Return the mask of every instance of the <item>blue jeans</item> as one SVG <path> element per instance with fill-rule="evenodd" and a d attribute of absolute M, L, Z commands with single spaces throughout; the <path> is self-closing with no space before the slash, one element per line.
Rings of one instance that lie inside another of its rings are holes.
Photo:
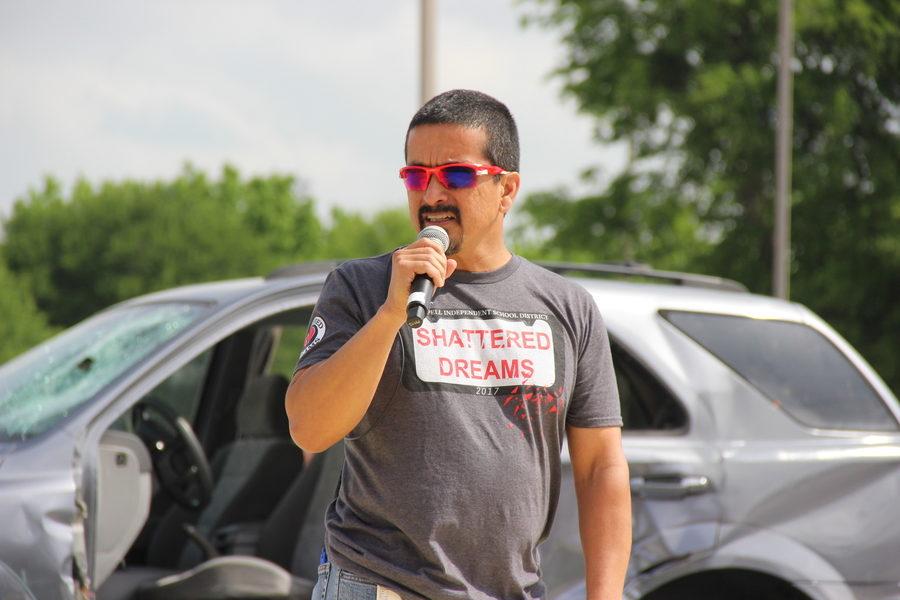
<path fill-rule="evenodd" d="M 329 562 L 319 565 L 317 582 L 311 596 L 311 600 L 379 600 L 379 586 L 365 579 L 343 569 Z M 382 598 L 386 590 L 382 589 Z"/>

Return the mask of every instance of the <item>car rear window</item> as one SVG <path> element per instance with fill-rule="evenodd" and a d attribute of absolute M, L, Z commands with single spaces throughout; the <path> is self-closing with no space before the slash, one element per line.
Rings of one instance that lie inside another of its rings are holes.
<path fill-rule="evenodd" d="M 712 314 L 675 311 L 663 311 L 662 316 L 709 351 L 803 425 L 819 428 L 885 431 L 897 431 L 898 424 L 880 398 L 852 363 L 826 338 L 814 329 L 801 323 Z"/>

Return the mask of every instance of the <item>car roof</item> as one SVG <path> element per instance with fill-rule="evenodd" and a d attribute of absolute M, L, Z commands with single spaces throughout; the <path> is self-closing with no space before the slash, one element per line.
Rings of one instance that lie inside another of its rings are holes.
<path fill-rule="evenodd" d="M 568 278 L 586 288 L 595 298 L 602 313 L 654 313 L 665 310 L 675 310 L 736 315 L 757 318 L 802 321 L 805 311 L 800 305 L 772 297 L 752 294 L 729 285 L 716 288 L 693 283 L 688 273 L 684 275 L 688 278 L 678 284 L 629 280 L 573 276 L 566 274 Z M 265 277 L 254 277 L 187 285 L 148 294 L 126 301 L 123 305 L 163 302 L 194 302 L 227 305 L 258 295 L 266 295 L 293 288 L 322 284 L 330 270 L 338 263 L 322 262 L 301 264 L 280 269 Z"/>
<path fill-rule="evenodd" d="M 264 279 L 259 277 L 239 279 L 186 285 L 147 294 L 128 301 L 128 303 L 145 303 L 179 301 L 210 303 L 221 303 L 226 304 L 235 299 L 244 297 L 257 291 L 264 285 Z"/>
<path fill-rule="evenodd" d="M 586 278 L 580 277 L 571 279 L 587 289 L 595 298 L 602 314 L 625 312 L 631 314 L 670 310 L 713 313 L 748 317 L 752 318 L 803 321 L 805 312 L 800 305 L 777 298 L 743 292 L 680 285 Z"/>
<path fill-rule="evenodd" d="M 246 278 L 187 285 L 151 293 L 123 302 L 120 306 L 167 302 L 185 302 L 211 304 L 223 306 L 239 303 L 258 296 L 266 296 L 287 290 L 320 285 L 324 282 L 327 272 L 316 275 L 308 275 L 271 279 L 260 277 Z"/>
<path fill-rule="evenodd" d="M 125 301 L 121 305 L 162 302 L 194 302 L 219 304 L 226 305 L 259 294 L 266 294 L 293 288 L 322 284 L 330 271 L 342 261 L 326 260 L 301 263 L 277 269 L 264 277 L 250 277 L 185 285 L 147 294 Z"/>

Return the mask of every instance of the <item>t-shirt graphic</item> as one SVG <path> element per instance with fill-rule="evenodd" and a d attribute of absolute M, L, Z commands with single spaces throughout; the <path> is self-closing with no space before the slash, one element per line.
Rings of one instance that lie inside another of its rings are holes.
<path fill-rule="evenodd" d="M 428 317 L 418 329 L 402 331 L 409 348 L 414 368 L 405 370 L 404 386 L 413 391 L 435 391 L 442 389 L 465 393 L 494 396 L 509 393 L 513 388 L 523 386 L 552 387 L 557 379 L 557 368 L 561 358 L 554 340 L 559 337 L 548 315 L 494 310 L 438 309 L 430 310 Z"/>

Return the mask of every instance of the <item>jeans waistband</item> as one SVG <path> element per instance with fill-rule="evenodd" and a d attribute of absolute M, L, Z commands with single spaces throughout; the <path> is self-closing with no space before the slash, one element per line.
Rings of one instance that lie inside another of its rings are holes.
<path fill-rule="evenodd" d="M 319 582 L 324 586 L 329 587 L 334 586 L 339 587 L 339 581 L 344 580 L 351 581 L 358 588 L 363 588 L 370 592 L 372 600 L 402 600 L 402 597 L 396 592 L 388 588 L 342 568 L 329 562 L 318 565 L 317 573 Z"/>

